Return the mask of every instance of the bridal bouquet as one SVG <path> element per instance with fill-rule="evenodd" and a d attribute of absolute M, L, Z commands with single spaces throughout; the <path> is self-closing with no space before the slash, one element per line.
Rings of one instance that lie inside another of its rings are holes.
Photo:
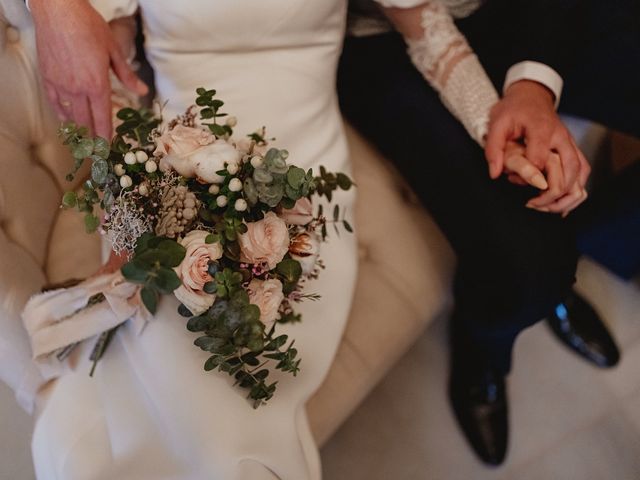
<path fill-rule="evenodd" d="M 65 192 L 63 206 L 84 212 L 86 229 L 107 235 L 114 252 L 126 260 L 120 271 L 123 283 L 135 286 L 134 293 L 151 315 L 155 313 L 161 296 L 173 294 L 181 303 L 177 313 L 185 318 L 188 331 L 202 333 L 193 343 L 209 354 L 203 369 L 223 371 L 234 377 L 256 407 L 273 397 L 277 384 L 268 380 L 273 368 L 296 375 L 301 362 L 293 340 L 277 332 L 278 324 L 302 321 L 295 305 L 304 300 L 317 300 L 319 296 L 305 291 L 306 282 L 318 276 L 324 266 L 319 257 L 320 244 L 327 238 L 327 226 L 353 231 L 336 204 L 329 219 L 324 216 L 322 204 L 314 207 L 313 200 L 323 196 L 330 202 L 335 189 L 350 190 L 353 182 L 344 173 L 330 173 L 321 167 L 318 175 L 288 163 L 288 151 L 270 147 L 264 128 L 243 138 L 233 138 L 236 119 L 220 111 L 224 103 L 216 97 L 216 91 L 198 88 L 196 102 L 185 113 L 161 127 L 161 119 L 149 110 L 125 108 L 118 112 L 119 123 L 113 142 L 87 136 L 87 130 L 70 123 L 61 126 L 60 135 L 75 157 L 75 169 L 67 179 L 71 180 L 86 159 L 91 162 L 91 176 L 80 193 Z M 97 362 L 116 328 L 102 334 L 91 357 Z M 96 294 L 89 303 L 104 301 L 105 295 Z"/>

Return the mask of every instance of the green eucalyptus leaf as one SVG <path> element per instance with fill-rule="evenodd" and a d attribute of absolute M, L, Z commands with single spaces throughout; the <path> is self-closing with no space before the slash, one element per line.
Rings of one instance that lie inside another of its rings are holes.
<path fill-rule="evenodd" d="M 250 304 L 243 307 L 241 315 L 244 321 L 248 322 L 252 322 L 259 321 L 260 317 L 260 310 L 258 306 L 253 304 Z"/>
<path fill-rule="evenodd" d="M 214 355 L 208 358 L 204 365 L 204 369 L 205 371 L 209 371 L 213 370 L 219 366 L 220 364 L 224 362 L 224 357 L 223 357 L 219 355 Z"/>
<path fill-rule="evenodd" d="M 291 187 L 287 182 L 284 189 L 286 196 L 283 200 L 288 200 L 286 199 L 293 201 L 293 202 L 295 206 L 295 201 L 302 197 L 301 192 L 295 188 Z M 294 208 L 292 207 L 284 207 L 287 208 Z"/>
<path fill-rule="evenodd" d="M 92 233 L 96 231 L 100 223 L 98 217 L 91 213 L 87 213 L 84 218 L 85 228 L 88 233 Z"/>
<path fill-rule="evenodd" d="M 200 112 L 200 115 L 202 119 L 210 119 L 214 117 L 214 112 L 212 108 L 209 107 L 205 107 L 207 108 L 203 108 Z"/>
<path fill-rule="evenodd" d="M 256 189 L 255 184 L 252 178 L 246 178 L 243 186 L 244 196 L 250 205 L 255 205 L 258 201 L 258 193 Z"/>
<path fill-rule="evenodd" d="M 287 173 L 287 182 L 292 188 L 297 189 L 301 186 L 305 179 L 305 172 L 303 169 L 296 167 L 290 167 Z"/>
<path fill-rule="evenodd" d="M 226 346 L 227 341 L 223 339 L 206 335 L 197 338 L 194 342 L 195 345 L 199 347 L 203 350 L 208 351 L 214 353 L 219 353 L 219 350 Z"/>
<path fill-rule="evenodd" d="M 250 340 L 247 344 L 247 348 L 248 348 L 253 352 L 259 352 L 263 350 L 264 345 L 264 341 L 261 337 L 259 338 L 254 338 Z"/>
<path fill-rule="evenodd" d="M 299 262 L 293 259 L 285 259 L 276 265 L 276 271 L 285 278 L 288 283 L 294 283 L 298 281 L 302 273 L 302 268 Z"/>
<path fill-rule="evenodd" d="M 261 184 L 267 184 L 273 181 L 273 177 L 267 169 L 261 167 L 255 169 L 253 173 L 253 179 L 256 183 Z"/>
<path fill-rule="evenodd" d="M 120 109 L 117 113 L 116 115 L 118 119 L 125 120 L 129 120 L 135 117 L 138 113 L 135 109 L 127 107 L 126 108 Z"/>
<path fill-rule="evenodd" d="M 211 244 L 216 243 L 220 241 L 220 236 L 217 234 L 209 234 L 205 239 L 205 243 L 207 244 Z"/>
<path fill-rule="evenodd" d="M 166 254 L 161 261 L 162 265 L 168 267 L 176 267 L 180 265 L 186 254 L 186 248 L 174 240 L 168 239 L 163 239 L 156 248 Z"/>
<path fill-rule="evenodd" d="M 274 208 L 279 204 L 282 199 L 284 195 L 284 189 L 283 185 L 264 185 L 260 184 L 256 186 L 259 196 L 259 200 L 265 203 L 272 208 Z"/>
<path fill-rule="evenodd" d="M 134 261 L 130 261 L 124 265 L 120 269 L 122 274 L 125 279 L 132 283 L 141 284 L 145 283 L 148 276 L 148 271 L 143 268 Z"/>
<path fill-rule="evenodd" d="M 210 321 L 208 317 L 204 316 L 196 316 L 189 319 L 187 323 L 187 329 L 192 332 L 198 332 L 207 330 L 210 326 Z"/>
<path fill-rule="evenodd" d="M 203 291 L 208 294 L 215 294 L 217 289 L 217 285 L 215 282 L 211 281 L 210 282 L 206 282 L 203 288 Z"/>
<path fill-rule="evenodd" d="M 222 137 L 227 133 L 225 129 L 222 125 L 216 124 L 207 124 L 208 127 L 213 134 L 218 137 Z"/>
<path fill-rule="evenodd" d="M 193 316 L 192 312 L 183 304 L 181 303 L 178 308 L 178 314 L 184 317 L 188 317 L 189 318 Z"/>
<path fill-rule="evenodd" d="M 250 305 L 249 294 L 243 289 L 235 291 L 231 297 L 231 303 L 232 307 L 240 307 L 242 308 Z M 242 280 L 242 275 L 240 279 L 234 278 L 232 282 L 238 285 Z"/>
<path fill-rule="evenodd" d="M 105 160 L 109 157 L 110 151 L 110 146 L 109 142 L 105 139 L 101 137 L 96 137 L 94 140 L 93 150 L 93 154 Z"/>
<path fill-rule="evenodd" d="M 89 157 L 93 153 L 94 143 L 93 139 L 87 138 L 81 138 L 76 144 L 71 147 L 74 158 L 79 159 L 83 159 Z"/>
<path fill-rule="evenodd" d="M 170 294 L 181 285 L 180 279 L 174 270 L 170 268 L 159 268 L 155 273 L 153 280 L 154 284 L 161 293 L 166 294 Z"/>
<path fill-rule="evenodd" d="M 147 250 L 149 247 L 149 242 L 154 236 L 153 234 L 149 232 L 145 232 L 138 238 L 136 243 L 135 252 L 136 254 L 140 254 Z"/>
<path fill-rule="evenodd" d="M 65 208 L 72 208 L 76 206 L 78 201 L 76 192 L 72 191 L 68 191 L 63 195 L 62 202 L 62 206 Z"/>
<path fill-rule="evenodd" d="M 109 168 L 107 162 L 99 157 L 93 156 L 91 157 L 94 159 L 91 167 L 91 177 L 94 182 L 99 185 L 102 185 L 106 182 Z"/>
<path fill-rule="evenodd" d="M 267 351 L 274 351 L 278 350 L 283 346 L 285 345 L 288 339 L 288 335 L 281 335 L 272 340 L 265 346 L 264 350 Z"/>
<path fill-rule="evenodd" d="M 287 209 L 291 209 L 295 207 L 296 202 L 297 201 L 291 198 L 283 197 L 281 204 L 282 208 Z"/>
<path fill-rule="evenodd" d="M 143 303 L 147 309 L 151 314 L 155 314 L 157 310 L 157 306 L 159 298 L 157 291 L 145 285 L 141 290 L 140 295 L 141 293 L 141 298 Z"/>
<path fill-rule="evenodd" d="M 353 184 L 351 179 L 346 175 L 343 173 L 338 173 L 336 178 L 338 186 L 343 190 L 349 190 Z"/>

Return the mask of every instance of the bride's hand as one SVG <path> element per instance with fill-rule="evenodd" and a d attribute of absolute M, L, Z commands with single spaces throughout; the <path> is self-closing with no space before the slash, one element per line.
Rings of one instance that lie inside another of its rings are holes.
<path fill-rule="evenodd" d="M 549 158 L 544 169 L 546 176 L 526 158 L 526 148 L 517 142 L 509 141 L 505 149 L 505 172 L 510 182 L 520 185 L 532 185 L 541 190 L 540 195 L 529 201 L 527 207 L 548 213 L 560 213 L 563 217 L 567 215 L 587 198 L 587 191 L 576 181 L 567 194 L 558 196 L 558 192 L 562 191 L 564 179 L 561 157 L 557 153 L 549 152 Z"/>
<path fill-rule="evenodd" d="M 61 118 L 67 120 L 73 119 L 76 123 L 88 126 L 95 134 L 111 139 L 111 92 L 108 74 L 111 67 L 124 85 L 138 95 L 147 94 L 147 87 L 136 75 L 128 64 L 107 23 L 86 0 L 29 0 L 36 32 L 36 40 L 39 63 L 45 89 L 50 102 Z"/>
<path fill-rule="evenodd" d="M 548 184 L 542 171 L 535 166 L 526 158 L 525 151 L 525 147 L 519 143 L 509 140 L 506 144 L 504 156 L 504 172 L 507 176 L 508 180 L 517 185 L 531 185 L 541 190 L 547 190 Z"/>
<path fill-rule="evenodd" d="M 108 260 L 94 275 L 95 276 L 112 273 L 121 268 L 128 260 L 125 255 L 119 255 L 112 251 Z"/>

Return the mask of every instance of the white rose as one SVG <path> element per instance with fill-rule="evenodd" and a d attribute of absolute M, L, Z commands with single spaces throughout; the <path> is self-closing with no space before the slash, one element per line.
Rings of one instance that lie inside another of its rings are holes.
<path fill-rule="evenodd" d="M 314 232 L 303 232 L 292 239 L 289 249 L 292 258 L 301 264 L 303 274 L 308 275 L 313 271 L 319 256 L 321 241 L 320 237 Z"/>
<path fill-rule="evenodd" d="M 236 169 L 241 160 L 241 155 L 234 146 L 223 140 L 219 140 L 214 143 L 206 146 L 190 156 L 190 160 L 194 167 L 195 174 L 201 182 L 212 184 L 218 184 L 223 182 L 224 178 L 215 172 L 223 170 L 228 166 L 233 165 Z"/>
<path fill-rule="evenodd" d="M 164 154 L 160 162 L 160 170 L 164 172 L 172 169 L 181 175 L 188 178 L 198 177 L 203 183 L 222 183 L 223 177 L 219 176 L 216 172 L 224 169 L 229 165 L 237 166 L 241 159 L 241 155 L 234 146 L 223 140 L 215 141 L 215 137 L 209 132 L 199 128 L 176 125 L 173 129 L 162 134 L 157 140 L 158 145 L 154 153 L 155 155 Z"/>
<path fill-rule="evenodd" d="M 180 301 L 195 315 L 199 315 L 208 309 L 215 301 L 215 295 L 204 292 L 204 285 L 213 279 L 208 272 L 209 262 L 220 259 L 223 252 L 220 243 L 207 244 L 205 240 L 210 232 L 198 230 L 190 231 L 179 243 L 186 248 L 185 258 L 175 270 L 183 284 L 174 291 L 176 298 Z"/>
<path fill-rule="evenodd" d="M 277 279 L 261 280 L 253 279 L 248 286 L 249 292 L 250 302 L 258 306 L 261 313 L 260 320 L 264 323 L 268 330 L 275 322 L 279 316 L 278 311 L 281 304 L 284 299 L 283 287 L 281 282 Z"/>

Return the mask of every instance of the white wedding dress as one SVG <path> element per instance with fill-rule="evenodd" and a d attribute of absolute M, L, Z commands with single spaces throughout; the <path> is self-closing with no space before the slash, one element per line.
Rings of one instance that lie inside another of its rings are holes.
<path fill-rule="evenodd" d="M 322 294 L 322 301 L 302 303 L 303 323 L 279 327 L 294 339 L 303 360 L 299 376 L 279 375 L 278 391 L 268 405 L 253 411 L 242 390 L 232 387 L 232 379 L 221 373 L 202 371 L 207 355 L 192 344 L 197 335 L 186 331 L 185 320 L 176 313 L 177 303 L 174 298 L 164 298 L 158 313 L 139 336 L 129 324 L 121 327 L 92 379 L 88 374 L 90 342 L 84 342 L 74 370 L 60 377 L 37 419 L 33 439 L 33 455 L 38 478 L 42 480 L 205 480 L 318 480 L 321 476 L 318 452 L 307 423 L 305 403 L 322 382 L 332 362 L 349 314 L 356 271 L 356 247 L 354 235 L 332 236 L 321 252 L 327 267 L 319 279 L 310 283 L 308 290 Z M 249 133 L 266 124 L 277 145 L 289 149 L 291 162 L 304 167 L 326 166 L 329 170 L 349 172 L 348 154 L 335 93 L 335 69 L 341 48 L 346 12 L 346 0 L 303 1 L 299 0 L 140 0 L 93 0 L 96 7 L 107 19 L 132 14 L 139 5 L 144 22 L 147 54 L 154 68 L 160 101 L 169 101 L 165 111 L 169 119 L 194 101 L 196 87 L 215 88 L 226 103 L 225 110 L 238 117 L 237 133 Z M 336 201 L 352 211 L 353 193 L 342 193 Z"/>

